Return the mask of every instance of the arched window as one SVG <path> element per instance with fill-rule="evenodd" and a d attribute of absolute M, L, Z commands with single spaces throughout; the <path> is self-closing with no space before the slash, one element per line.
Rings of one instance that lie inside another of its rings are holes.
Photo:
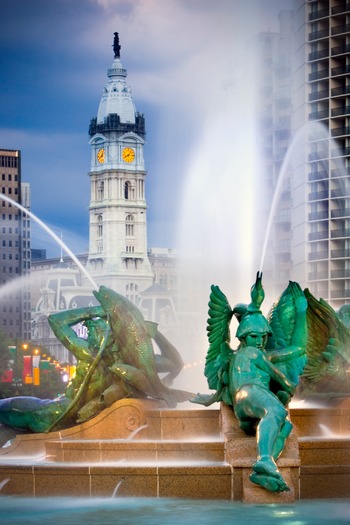
<path fill-rule="evenodd" d="M 97 185 L 97 200 L 103 200 L 104 196 L 104 181 L 99 181 Z"/>
<path fill-rule="evenodd" d="M 134 219 L 133 215 L 129 214 L 126 218 L 126 236 L 131 237 L 135 236 L 134 235 Z"/>
<path fill-rule="evenodd" d="M 127 200 L 131 200 L 135 199 L 135 187 L 132 182 L 128 181 L 126 181 L 124 187 L 124 198 Z"/>
<path fill-rule="evenodd" d="M 130 183 L 128 180 L 126 183 L 125 181 L 124 190 L 124 197 L 127 201 L 130 197 Z"/>
<path fill-rule="evenodd" d="M 98 233 L 98 237 L 102 237 L 103 235 L 103 219 L 102 215 L 99 215 L 97 219 L 97 221 L 98 229 L 97 227 Z"/>

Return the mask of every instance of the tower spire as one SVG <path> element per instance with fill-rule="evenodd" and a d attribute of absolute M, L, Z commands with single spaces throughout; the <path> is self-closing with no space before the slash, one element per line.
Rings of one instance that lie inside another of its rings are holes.
<path fill-rule="evenodd" d="M 114 54 L 114 58 L 120 58 L 120 51 L 121 47 L 119 44 L 119 37 L 118 32 L 115 32 L 114 35 L 114 41 L 113 46 Z"/>

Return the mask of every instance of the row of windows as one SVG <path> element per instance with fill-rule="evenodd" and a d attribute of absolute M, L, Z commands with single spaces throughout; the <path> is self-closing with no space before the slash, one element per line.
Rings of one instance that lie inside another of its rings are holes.
<path fill-rule="evenodd" d="M 18 166 L 18 157 L 12 156 L 10 156 L 0 155 L 0 166 L 2 167 L 6 167 L 17 168 Z"/>
<path fill-rule="evenodd" d="M 7 257 L 7 254 L 5 253 L 4 252 L 2 256 L 3 260 L 6 260 L 8 257 L 8 260 L 13 260 L 13 254 L 9 253 Z M 15 260 L 19 260 L 19 255 L 17 252 L 15 255 Z"/>
<path fill-rule="evenodd" d="M 19 268 L 17 267 L 13 268 L 13 267 L 6 268 L 8 267 L 3 267 L 2 272 L 5 273 L 10 273 L 10 274 L 14 273 L 18 274 L 19 272 Z M 15 272 L 13 271 L 14 269 L 15 271 Z"/>
<path fill-rule="evenodd" d="M 7 187 L 8 191 L 7 193 L 10 195 L 12 195 L 12 189 L 11 187 Z M 18 195 L 18 188 L 16 187 L 15 186 L 13 194 Z M 2 187 L 2 194 L 6 194 L 6 188 L 4 187 Z"/>
<path fill-rule="evenodd" d="M 3 172 L 2 175 L 2 181 L 4 181 L 8 180 L 9 182 L 13 181 L 13 180 L 17 182 L 18 180 L 18 176 L 19 175 L 15 174 L 12 179 L 12 174 L 8 174 L 6 179 L 6 176 Z"/>
<path fill-rule="evenodd" d="M 2 220 L 11 220 L 13 219 L 13 215 L 11 214 L 7 214 L 3 213 L 2 216 Z M 19 217 L 17 214 L 15 215 L 14 216 L 14 220 L 18 221 Z"/>
<path fill-rule="evenodd" d="M 6 241 L 7 240 L 2 240 L 2 246 L 5 247 L 7 246 L 11 248 L 14 246 L 15 247 L 19 247 L 19 241 L 15 241 L 14 244 L 12 240 Z"/>
<path fill-rule="evenodd" d="M 11 273 L 9 274 L 15 273 L 19 274 L 19 269 L 20 268 L 11 266 L 9 267 L 4 266 L 2 270 L 2 273 Z M 23 261 L 23 268 L 25 269 L 29 269 L 31 264 L 30 261 Z M 17 258 L 16 258 L 17 260 L 19 259 Z"/>
<path fill-rule="evenodd" d="M 10 227 L 7 229 L 6 227 L 2 227 L 2 233 L 6 234 L 6 233 L 10 234 L 15 233 L 15 234 L 19 234 L 19 228 L 15 228 L 14 227 L 14 232 L 12 231 L 13 229 L 12 227 Z"/>
<path fill-rule="evenodd" d="M 138 285 L 133 283 L 130 283 L 126 285 L 126 291 L 138 291 Z"/>
<path fill-rule="evenodd" d="M 7 319 L 3 319 L 2 321 L 2 325 L 5 326 L 7 326 Z M 13 324 L 13 319 L 10 318 L 9 321 L 9 325 L 12 326 Z M 15 324 L 18 326 L 19 324 L 19 320 L 17 319 Z"/>
<path fill-rule="evenodd" d="M 124 198 L 127 200 L 134 200 L 135 198 L 135 188 L 131 182 L 127 181 L 124 185 Z M 104 181 L 100 181 L 97 186 L 97 200 L 103 200 L 104 196 Z"/>
<path fill-rule="evenodd" d="M 134 226 L 134 218 L 131 214 L 126 217 L 126 230 L 125 232 L 127 237 L 132 237 L 135 235 Z M 102 237 L 103 235 L 103 216 L 99 215 L 97 219 L 98 223 L 97 228 L 98 226 L 98 237 Z"/>
<path fill-rule="evenodd" d="M 13 311 L 13 306 L 6 307 L 8 306 L 6 305 L 4 305 L 3 308 L 3 312 L 7 312 L 12 313 Z M 16 306 L 15 308 L 15 312 L 19 313 L 19 306 Z"/>

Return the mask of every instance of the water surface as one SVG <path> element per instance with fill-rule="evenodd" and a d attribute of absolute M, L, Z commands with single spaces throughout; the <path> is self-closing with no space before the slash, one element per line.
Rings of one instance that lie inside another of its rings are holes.
<path fill-rule="evenodd" d="M 248 505 L 241 502 L 177 499 L 131 498 L 39 498 L 30 498 L 8 497 L 0 497 L 0 524 L 11 524 L 88 525 L 159 525 L 222 525 L 229 524 L 238 525 L 242 524 L 263 525 L 304 525 L 345 524 L 350 525 L 350 500 L 345 499 L 333 500 L 305 500 L 289 505 Z"/>

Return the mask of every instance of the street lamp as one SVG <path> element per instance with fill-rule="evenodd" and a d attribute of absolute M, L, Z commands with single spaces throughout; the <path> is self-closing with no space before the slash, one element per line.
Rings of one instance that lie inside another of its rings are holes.
<path fill-rule="evenodd" d="M 32 352 L 32 371 L 33 383 L 36 387 L 40 385 L 40 350 L 36 347 Z"/>

